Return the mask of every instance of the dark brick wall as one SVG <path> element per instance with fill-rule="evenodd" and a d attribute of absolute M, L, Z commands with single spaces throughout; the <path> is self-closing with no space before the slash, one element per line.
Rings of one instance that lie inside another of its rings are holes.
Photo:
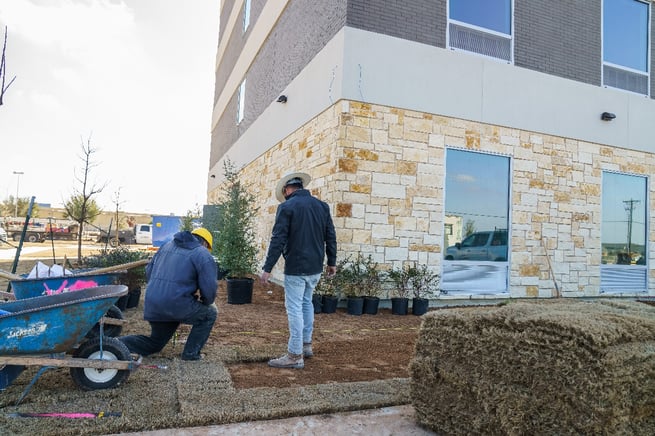
<path fill-rule="evenodd" d="M 284 89 L 345 24 L 347 0 L 292 0 L 284 11 L 256 57 L 246 75 L 246 102 L 243 121 L 236 126 L 237 89 L 212 134 L 212 142 L 210 160 L 212 166 L 224 155 L 227 150 L 252 123 L 279 95 Z M 238 48 L 230 48 L 230 58 L 238 55 L 244 43 L 236 44 Z M 220 91 L 225 84 L 217 82 L 216 88 Z M 253 17 L 256 1 L 252 0 Z M 300 98 L 300 96 L 290 96 L 289 98 Z M 231 64 L 236 63 L 236 56 Z"/>
<path fill-rule="evenodd" d="M 601 67 L 602 63 L 601 42 L 601 2 L 591 2 L 587 0 L 546 1 L 536 0 L 515 0 L 514 49 L 515 65 L 561 77 L 595 85 L 601 85 Z"/>
<path fill-rule="evenodd" d="M 215 86 L 214 101 L 216 101 L 236 63 L 247 39 L 264 6 L 266 0 L 251 0 L 250 23 L 247 31 L 243 33 L 243 7 L 240 8 L 240 12 L 234 27 L 232 33 L 228 35 L 221 33 L 221 40 L 225 37 L 229 38 L 229 42 L 224 53 L 222 61 L 218 69 L 215 74 Z M 224 9 L 221 18 L 220 31 L 222 32 L 229 16 L 231 12 Z M 232 8 L 236 0 L 229 0 L 230 5 L 226 4 L 224 8 Z"/>
<path fill-rule="evenodd" d="M 445 35 L 446 25 L 446 0 L 348 0 L 347 17 L 347 26 L 383 34 L 430 45 L 444 48 L 446 41 Z"/>

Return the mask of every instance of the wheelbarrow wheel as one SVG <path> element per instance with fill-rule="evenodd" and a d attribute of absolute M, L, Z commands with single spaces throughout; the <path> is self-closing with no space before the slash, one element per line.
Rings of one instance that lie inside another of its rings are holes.
<path fill-rule="evenodd" d="M 122 329 L 122 325 L 115 325 L 105 324 L 103 327 L 103 331 L 105 336 L 113 337 L 117 337 L 121 335 Z M 116 305 L 112 305 L 109 309 L 104 316 L 108 318 L 123 320 L 124 318 L 122 311 Z M 86 338 L 89 339 L 95 338 L 100 336 L 100 324 L 96 323 L 92 329 L 86 334 Z"/>
<path fill-rule="evenodd" d="M 125 370 L 90 368 L 78 368 L 72 367 L 70 371 L 71 376 L 75 383 L 84 390 L 109 389 L 119 385 L 128 378 L 130 371 Z M 119 360 L 130 361 L 132 358 L 129 349 L 121 342 L 117 338 L 104 337 L 102 341 L 102 351 L 100 347 L 100 337 L 89 340 L 81 344 L 74 354 L 74 357 L 81 358 L 111 360 Z"/>

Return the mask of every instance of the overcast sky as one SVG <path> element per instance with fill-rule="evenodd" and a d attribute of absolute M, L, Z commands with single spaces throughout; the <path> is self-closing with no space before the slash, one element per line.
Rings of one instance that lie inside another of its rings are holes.
<path fill-rule="evenodd" d="M 181 215 L 205 203 L 210 143 L 211 115 L 214 91 L 214 70 L 217 47 L 220 0 L 1 0 L 0 5 L 0 36 L 4 39 L 4 27 L 8 30 L 6 57 L 6 83 L 16 75 L 15 81 L 6 91 L 0 111 L 0 201 L 16 195 L 17 187 L 19 197 L 35 196 L 37 202 L 59 207 L 79 185 L 75 178 L 83 169 L 81 144 L 89 141 L 97 151 L 92 157 L 98 165 L 90 173 L 97 186 L 107 185 L 95 199 L 104 210 L 115 210 L 117 201 L 121 211 Z"/>

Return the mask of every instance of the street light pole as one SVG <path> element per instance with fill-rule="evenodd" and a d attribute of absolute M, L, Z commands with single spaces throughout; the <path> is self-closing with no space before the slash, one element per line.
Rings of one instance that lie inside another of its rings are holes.
<path fill-rule="evenodd" d="M 17 181 L 16 196 L 15 203 L 16 201 L 15 208 L 15 217 L 18 217 L 18 204 L 19 186 L 20 176 L 24 174 L 24 172 L 20 171 L 13 171 L 13 175 L 17 175 Z"/>

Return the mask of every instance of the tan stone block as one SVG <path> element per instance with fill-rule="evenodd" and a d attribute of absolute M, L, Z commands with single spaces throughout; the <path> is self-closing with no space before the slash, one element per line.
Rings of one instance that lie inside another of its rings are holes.
<path fill-rule="evenodd" d="M 601 147 L 600 150 L 600 155 L 602 156 L 609 157 L 613 157 L 614 153 L 613 154 L 613 149 L 609 147 Z"/>
<path fill-rule="evenodd" d="M 352 204 L 340 203 L 339 202 L 336 206 L 336 216 L 339 217 L 351 217 L 352 215 Z"/>
<path fill-rule="evenodd" d="M 357 150 L 356 158 L 359 159 L 373 161 L 377 161 L 378 159 L 378 154 L 372 151 L 368 150 L 358 149 L 360 150 Z"/>
<path fill-rule="evenodd" d="M 354 243 L 358 243 L 369 244 L 371 241 L 371 232 L 367 230 L 354 230 L 353 233 L 352 238 L 352 242 Z"/>
<path fill-rule="evenodd" d="M 417 163 L 415 162 L 399 161 L 396 165 L 398 174 L 403 175 L 416 175 L 417 169 Z"/>
<path fill-rule="evenodd" d="M 586 195 L 597 196 L 601 195 L 600 194 L 600 185 L 584 183 L 578 185 L 579 191 Z"/>
<path fill-rule="evenodd" d="M 389 138 L 396 138 L 398 139 L 403 138 L 404 131 L 402 125 L 398 124 L 391 124 L 388 130 L 388 134 Z"/>
<path fill-rule="evenodd" d="M 422 244 L 410 244 L 408 248 L 412 251 L 421 252 L 426 252 L 437 253 L 441 252 L 440 246 L 436 245 Z"/>
<path fill-rule="evenodd" d="M 538 286 L 530 285 L 531 286 L 526 286 L 525 290 L 525 294 L 527 298 L 528 297 L 534 298 L 539 297 L 539 290 Z"/>
<path fill-rule="evenodd" d="M 524 264 L 519 266 L 519 275 L 523 277 L 532 276 L 539 276 L 540 270 L 540 266 L 535 264 Z"/>
<path fill-rule="evenodd" d="M 401 230 L 408 231 L 412 231 L 416 230 L 417 221 L 416 223 L 416 217 L 396 216 L 394 222 L 396 229 Z"/>
<path fill-rule="evenodd" d="M 356 160 L 352 159 L 339 159 L 338 164 L 339 171 L 345 172 L 348 173 L 356 173 L 358 168 L 358 164 Z"/>
<path fill-rule="evenodd" d="M 371 186 L 369 183 L 368 185 L 352 184 L 350 188 L 352 193 L 353 192 L 358 193 L 363 193 L 370 194 L 371 192 Z"/>
<path fill-rule="evenodd" d="M 478 131 L 466 130 L 465 133 L 466 148 L 478 149 L 480 146 L 480 134 Z"/>
<path fill-rule="evenodd" d="M 346 132 L 346 137 L 347 139 L 355 141 L 370 142 L 371 137 L 371 133 L 370 129 L 354 126 L 348 126 Z"/>
<path fill-rule="evenodd" d="M 567 192 L 556 191 L 555 193 L 554 191 L 554 198 L 553 198 L 556 203 L 569 203 L 571 200 L 571 195 Z"/>

